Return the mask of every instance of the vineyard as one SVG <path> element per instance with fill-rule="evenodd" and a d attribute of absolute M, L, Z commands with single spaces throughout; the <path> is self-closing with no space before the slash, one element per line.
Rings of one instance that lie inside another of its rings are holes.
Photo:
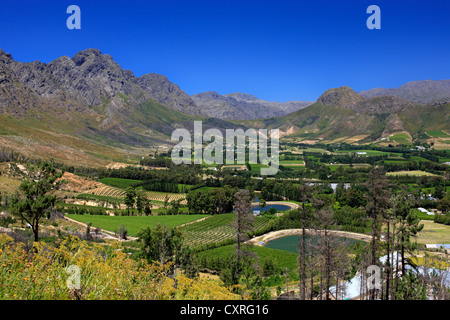
<path fill-rule="evenodd" d="M 126 194 L 125 190 L 113 187 L 107 186 L 103 186 L 105 187 L 101 187 L 87 191 L 89 193 L 100 196 L 104 196 L 118 198 L 123 198 Z M 158 192 L 150 191 L 143 191 L 149 200 L 164 202 L 166 195 L 169 197 L 169 201 L 183 199 L 185 198 L 185 194 L 167 193 Z M 181 204 L 186 204 L 186 201 L 181 201 Z"/>
<path fill-rule="evenodd" d="M 89 193 L 91 193 L 95 195 L 112 197 L 119 198 L 124 197 L 125 195 L 125 191 L 120 189 L 108 186 L 103 186 L 105 187 L 100 187 L 92 190 L 91 189 Z"/>
<path fill-rule="evenodd" d="M 194 247 L 202 246 L 234 239 L 236 232 L 232 225 L 235 215 L 233 212 L 228 214 L 213 215 L 201 221 L 190 224 L 180 228 L 184 235 L 185 241 L 189 246 Z M 254 230 L 257 231 L 265 227 L 270 219 L 262 217 L 256 217 L 254 221 Z"/>
<path fill-rule="evenodd" d="M 164 202 L 166 195 L 168 196 L 169 202 L 174 200 L 178 200 L 183 199 L 183 201 L 181 201 L 181 204 L 186 204 L 186 201 L 184 200 L 186 196 L 185 194 L 167 193 L 158 192 L 152 191 L 146 191 L 144 192 L 148 199 L 156 201 L 159 201 Z"/>

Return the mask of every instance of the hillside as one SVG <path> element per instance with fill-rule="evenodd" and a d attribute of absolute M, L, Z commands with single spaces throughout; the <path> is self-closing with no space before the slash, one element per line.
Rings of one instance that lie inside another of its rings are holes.
<path fill-rule="evenodd" d="M 281 129 L 282 134 L 307 139 L 317 139 L 325 142 L 340 141 L 354 137 L 359 137 L 354 141 L 368 142 L 392 135 L 397 132 L 406 132 L 412 137 L 417 137 L 428 130 L 450 130 L 450 104 L 428 105 L 422 105 L 394 96 L 378 96 L 370 98 L 364 98 L 349 87 L 341 87 L 328 90 L 321 95 L 316 103 L 306 108 L 278 118 L 271 118 L 247 122 L 239 122 L 251 126 L 277 128 Z"/>
<path fill-rule="evenodd" d="M 71 58 L 63 56 L 47 64 L 36 61 L 29 63 L 16 62 L 11 55 L 0 50 L 0 138 L 1 144 L 29 156 L 42 157 L 52 156 L 63 161 L 94 164 L 98 162 L 123 161 L 128 159 L 130 153 L 135 155 L 146 154 L 145 149 L 167 144 L 173 131 L 180 127 L 192 129 L 194 120 L 203 120 L 205 130 L 209 127 L 234 128 L 235 125 L 220 120 L 188 115 L 177 110 L 189 111 L 189 104 L 194 111 L 195 106 L 190 98 L 164 76 L 149 74 L 136 78 L 131 71 L 122 69 L 109 54 L 102 54 L 98 49 L 87 49 L 78 53 Z"/>

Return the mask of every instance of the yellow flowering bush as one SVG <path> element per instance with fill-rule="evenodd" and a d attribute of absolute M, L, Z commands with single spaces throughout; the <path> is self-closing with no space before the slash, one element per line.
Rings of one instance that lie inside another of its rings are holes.
<path fill-rule="evenodd" d="M 92 300 L 109 299 L 117 300 L 130 299 L 136 300 L 149 299 L 238 299 L 242 298 L 234 294 L 219 281 L 206 279 L 190 279 L 181 274 L 173 278 L 167 276 L 171 265 L 162 265 L 158 263 L 150 264 L 142 260 L 138 261 L 132 259 L 121 250 L 121 246 L 116 242 L 104 244 L 89 243 L 76 237 L 69 237 L 59 240 L 56 244 L 34 243 L 33 249 L 27 252 L 22 244 L 16 244 L 8 235 L 0 234 L 0 299 L 31 299 L 35 300 L 62 299 L 88 299 Z M 79 286 L 70 286 L 73 273 L 68 272 L 68 266 L 76 266 L 79 271 Z"/>

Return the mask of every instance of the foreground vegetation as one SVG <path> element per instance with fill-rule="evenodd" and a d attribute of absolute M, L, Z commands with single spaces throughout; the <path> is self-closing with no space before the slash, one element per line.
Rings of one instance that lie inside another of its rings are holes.
<path fill-rule="evenodd" d="M 64 238 L 51 245 L 43 243 L 35 243 L 32 250 L 28 250 L 21 243 L 15 243 L 11 237 L 0 234 L 0 299 L 60 300 L 67 299 L 100 300 L 111 299 L 115 300 L 160 299 L 241 299 L 239 295 L 234 294 L 219 281 L 198 278 L 190 279 L 182 274 L 174 275 L 170 264 L 149 263 L 144 260 L 136 260 L 130 259 L 117 242 L 112 242 L 107 246 L 90 243 L 75 237 Z M 71 266 L 75 266 L 79 269 L 67 269 Z M 75 279 L 79 270 L 79 282 Z"/>

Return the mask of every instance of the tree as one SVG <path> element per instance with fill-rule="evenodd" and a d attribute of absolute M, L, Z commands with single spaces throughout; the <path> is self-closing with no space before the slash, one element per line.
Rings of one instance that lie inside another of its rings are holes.
<path fill-rule="evenodd" d="M 262 208 L 266 207 L 266 201 L 264 199 L 260 199 L 259 204 L 260 207 Z"/>
<path fill-rule="evenodd" d="M 173 261 L 175 255 L 180 253 L 183 242 L 183 237 L 181 233 L 178 229 L 169 227 L 158 223 L 154 228 L 147 227 L 139 231 L 137 235 L 138 241 L 141 245 L 141 249 L 138 255 L 144 258 L 148 261 L 159 261 L 162 265 L 168 261 Z"/>
<path fill-rule="evenodd" d="M 301 301 L 306 299 L 306 233 L 307 213 L 308 209 L 306 205 L 307 202 L 311 203 L 312 197 L 312 187 L 305 184 L 306 183 L 301 183 L 299 187 L 300 195 L 302 204 L 301 207 L 302 234 L 301 239 L 299 254 L 299 271 L 300 279 L 299 283 L 300 297 Z"/>
<path fill-rule="evenodd" d="M 48 216 L 51 209 L 54 205 L 56 199 L 56 195 L 50 195 L 51 191 L 56 190 L 64 181 L 60 180 L 56 180 L 62 176 L 62 172 L 57 172 L 54 166 L 53 160 L 52 160 L 41 163 L 37 168 L 28 168 L 28 174 L 26 178 L 21 184 L 19 188 L 22 194 L 17 194 L 10 199 L 11 211 L 14 215 L 27 222 L 31 227 L 34 237 L 35 242 L 39 242 L 39 224 L 42 218 Z"/>
<path fill-rule="evenodd" d="M 419 232 L 423 229 L 424 224 L 420 224 L 420 220 L 415 212 L 411 210 L 412 202 L 411 198 L 406 191 L 402 190 L 398 194 L 398 195 L 395 199 L 395 203 L 394 212 L 397 222 L 397 245 L 400 250 L 400 255 L 402 267 L 402 277 L 406 272 L 406 267 L 407 261 L 405 257 L 406 251 L 410 251 L 415 248 L 415 244 L 411 238 L 415 236 Z"/>
<path fill-rule="evenodd" d="M 173 199 L 175 200 L 170 201 L 170 209 L 168 211 L 169 214 L 174 215 L 175 215 L 179 214 L 179 210 L 181 206 L 181 203 L 182 199 L 176 199 L 178 200 Z"/>
<path fill-rule="evenodd" d="M 164 214 L 167 214 L 168 207 L 169 203 L 169 199 L 170 201 L 168 194 L 166 194 L 164 198 L 164 203 L 163 207 L 164 211 Z"/>
<path fill-rule="evenodd" d="M 125 202 L 124 200 L 126 207 L 127 205 L 128 212 L 133 209 L 136 201 L 136 191 L 134 187 L 132 186 L 130 186 L 126 188 Z"/>
<path fill-rule="evenodd" d="M 254 218 L 251 209 L 252 196 L 249 190 L 244 189 L 239 191 L 235 193 L 235 209 L 236 217 L 232 224 L 236 231 L 236 260 L 238 267 L 237 271 L 239 274 L 239 265 L 241 264 L 244 254 L 242 247 L 243 243 L 248 239 L 248 233 L 253 230 L 253 224 Z"/>
<path fill-rule="evenodd" d="M 399 281 L 398 288 L 395 293 L 395 300 L 426 300 L 426 285 L 420 280 L 418 275 L 411 271 L 408 271 Z"/>
<path fill-rule="evenodd" d="M 380 233 L 380 218 L 389 205 L 389 189 L 390 184 L 387 179 L 385 169 L 375 167 L 369 173 L 368 180 L 365 185 L 367 188 L 367 192 L 365 196 L 367 200 L 366 209 L 370 218 L 372 219 L 372 229 L 371 256 L 372 264 L 377 266 L 378 262 L 377 254 L 378 244 Z"/>
<path fill-rule="evenodd" d="M 148 201 L 143 191 L 141 191 L 134 193 L 136 194 L 135 199 L 136 208 L 140 216 L 142 213 L 147 205 L 148 205 Z"/>
<path fill-rule="evenodd" d="M 329 289 L 331 285 L 332 273 L 334 265 L 335 267 L 336 261 L 335 257 L 336 251 L 336 239 L 330 236 L 329 231 L 330 227 L 335 223 L 333 217 L 333 210 L 329 207 L 316 211 L 314 216 L 315 218 L 316 227 L 319 229 L 322 234 L 319 247 L 319 251 L 322 257 L 324 272 L 325 270 L 325 283 L 326 291 L 325 296 L 326 300 L 330 300 L 329 293 Z M 319 293 L 322 295 L 322 292 Z"/>

